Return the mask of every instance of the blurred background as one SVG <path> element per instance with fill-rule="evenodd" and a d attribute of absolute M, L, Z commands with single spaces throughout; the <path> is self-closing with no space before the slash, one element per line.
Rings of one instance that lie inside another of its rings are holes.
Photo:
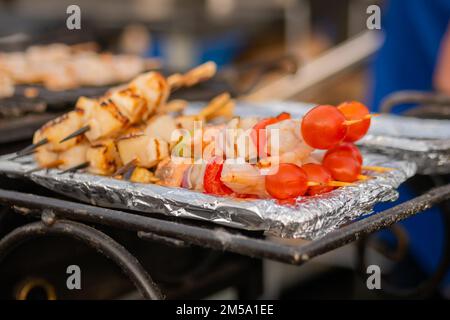
<path fill-rule="evenodd" d="M 277 86 L 253 91 L 252 99 L 263 99 L 267 96 L 333 103 L 351 98 L 356 100 L 364 98 L 367 78 L 367 64 L 360 65 L 361 61 L 370 56 L 380 43 L 375 31 L 368 33 L 366 25 L 368 6 L 382 1 L 342 0 L 338 1 L 256 0 L 239 1 L 233 0 L 197 0 L 179 1 L 175 0 L 91 1 L 76 1 L 81 9 L 81 30 L 67 30 L 65 22 L 68 16 L 65 9 L 74 2 L 56 0 L 28 1 L 2 0 L 0 4 L 0 45 L 3 50 L 20 50 L 32 44 L 62 42 L 71 44 L 90 41 L 95 41 L 104 50 L 139 54 L 143 56 L 160 58 L 166 70 L 183 70 L 208 60 L 214 60 L 222 69 L 238 65 L 275 60 L 285 56 L 291 57 L 297 61 L 300 68 L 350 40 L 357 40 L 352 46 L 323 60 L 304 71 L 308 75 L 290 78 L 289 88 L 283 88 L 283 92 L 277 92 Z M 279 75 L 272 75 L 262 81 L 254 89 L 262 88 L 279 80 Z M 243 88 L 248 88 L 249 84 L 245 83 Z M 330 77 L 339 74 L 340 78 Z"/>
<path fill-rule="evenodd" d="M 68 6 L 75 3 L 71 0 L 0 0 L 0 52 L 22 51 L 32 45 L 58 43 L 73 45 L 83 43 L 94 44 L 96 50 L 135 55 L 153 60 L 153 67 L 167 73 L 182 71 L 208 60 L 214 60 L 220 68 L 217 78 L 190 90 L 181 90 L 177 95 L 188 100 L 206 100 L 223 91 L 230 91 L 234 97 L 248 101 L 289 100 L 320 104 L 336 104 L 348 100 L 364 101 L 372 110 L 378 111 L 381 99 L 390 93 L 402 89 L 433 91 L 433 70 L 438 58 L 438 50 L 450 16 L 450 8 L 446 0 L 422 1 L 403 1 L 363 0 L 141 0 L 75 1 L 81 10 L 81 30 L 67 30 L 66 23 Z M 385 298 L 393 295 L 367 290 L 365 281 L 356 274 L 359 247 L 350 245 L 325 255 L 299 268 L 268 261 L 239 264 L 240 258 L 233 255 L 224 257 L 238 264 L 220 286 L 210 284 L 196 292 L 194 284 L 201 271 L 194 272 L 188 286 L 168 297 L 188 297 L 231 298 L 244 297 L 249 288 L 227 289 L 227 285 L 252 275 L 262 275 L 245 285 L 254 287 L 256 293 L 247 297 L 282 298 Z M 403 254 L 402 258 L 389 259 L 373 247 L 366 254 L 392 272 L 390 281 L 401 286 L 414 286 L 433 274 L 444 246 L 443 223 L 438 209 L 428 215 L 434 215 L 435 219 L 422 220 L 413 218 L 401 228 L 409 231 L 412 245 Z M 57 113 L 72 107 L 74 97 L 81 95 L 79 90 L 71 96 L 58 95 L 53 106 L 49 101 L 54 98 L 53 93 L 31 102 L 49 104 L 40 110 L 36 103 L 24 111 L 19 87 L 13 97 L 0 100 L 5 107 L 0 119 L 0 152 L 5 153 L 17 150 L 28 144 L 33 131 Z M 135 254 L 151 265 L 157 282 L 168 282 L 166 289 L 178 287 L 157 271 L 166 270 L 176 274 L 195 265 L 198 260 L 209 259 L 204 271 L 216 268 L 223 257 L 212 256 L 198 248 L 175 249 L 175 260 L 173 251 L 139 244 L 128 235 L 118 234 L 118 238 L 125 239 Z M 93 284 L 79 296 L 66 292 L 66 298 L 124 298 L 137 297 L 128 291 L 117 271 L 70 241 L 64 245 L 77 247 L 72 253 L 81 255 L 86 266 L 94 264 L 88 277 Z M 53 254 L 61 253 L 43 260 L 37 268 L 40 277 L 48 277 L 48 270 L 53 270 L 52 282 L 61 282 L 53 271 L 68 260 L 75 261 L 74 256 L 61 249 L 63 243 L 35 242 L 5 267 L 14 281 L 6 281 L 0 293 L 4 297 L 9 297 L 27 272 L 17 264 L 31 261 L 36 246 L 47 246 Z M 369 16 L 366 9 L 371 5 L 380 5 L 382 15 L 382 30 L 368 30 L 366 22 Z M 445 297 L 447 293 L 443 284 L 432 291 L 431 297 Z M 389 241 L 392 235 L 404 235 L 398 229 L 383 238 L 395 248 L 401 240 Z M 404 190 L 401 200 L 408 199 L 409 195 L 419 191 Z M 158 262 L 145 256 L 149 251 L 158 256 Z M 406 26 L 397 32 L 395 21 Z M 430 181 L 415 182 L 422 187 Z M 385 25 L 395 31 L 387 34 Z"/>

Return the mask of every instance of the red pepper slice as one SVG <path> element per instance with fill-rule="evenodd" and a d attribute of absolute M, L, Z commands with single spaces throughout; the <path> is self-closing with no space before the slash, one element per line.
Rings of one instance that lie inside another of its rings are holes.
<path fill-rule="evenodd" d="M 289 119 L 291 119 L 291 114 L 286 112 L 284 112 L 280 113 L 277 117 L 276 115 L 277 122 Z"/>
<path fill-rule="evenodd" d="M 220 157 L 216 157 L 211 160 L 206 166 L 205 171 L 203 182 L 204 188 L 205 193 L 216 195 L 228 195 L 232 194 L 232 190 L 225 185 L 220 179 L 223 167 L 223 161 Z"/>

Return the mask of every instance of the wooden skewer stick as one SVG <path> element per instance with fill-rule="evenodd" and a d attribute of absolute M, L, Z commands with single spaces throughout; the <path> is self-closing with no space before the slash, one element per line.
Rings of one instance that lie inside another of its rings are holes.
<path fill-rule="evenodd" d="M 321 183 L 312 181 L 308 181 L 307 184 L 308 187 L 322 186 L 341 187 L 347 186 L 351 186 L 356 185 L 353 183 L 337 181 L 330 181 L 326 183 Z M 231 182 L 240 183 L 245 183 L 248 181 L 240 177 L 235 175 L 231 175 L 229 176 L 222 177 L 219 179 L 223 182 L 228 182 L 233 183 Z"/>
<path fill-rule="evenodd" d="M 39 141 L 36 143 L 32 144 L 21 150 L 16 153 L 16 157 L 14 159 L 28 155 L 34 153 L 37 148 L 48 143 L 48 139 L 47 138 L 43 138 L 43 139 Z"/>
<path fill-rule="evenodd" d="M 88 167 L 90 164 L 89 162 L 85 162 L 83 163 L 82 163 L 67 169 L 59 173 L 59 174 L 63 174 L 73 172 L 77 172 L 75 171 L 80 170 Z"/>
<path fill-rule="evenodd" d="M 223 107 L 227 105 L 227 104 L 230 100 L 231 99 L 229 93 L 222 93 L 210 101 L 209 104 L 200 111 L 197 116 L 200 119 L 207 118 L 211 115 L 215 113 Z"/>
<path fill-rule="evenodd" d="M 213 77 L 216 73 L 217 70 L 217 66 L 213 61 L 209 61 L 199 66 L 198 66 L 183 74 L 176 73 L 168 77 L 167 81 L 172 91 L 184 86 L 185 87 L 190 87 L 200 82 L 204 81 Z"/>
<path fill-rule="evenodd" d="M 378 114 L 369 114 L 360 119 L 352 120 L 348 120 L 344 121 L 344 125 L 348 126 L 359 123 L 365 120 L 370 119 L 373 117 L 380 115 Z"/>
<path fill-rule="evenodd" d="M 372 177 L 364 175 L 361 175 L 361 174 L 357 176 L 357 179 L 363 181 L 365 181 L 371 179 Z"/>
<path fill-rule="evenodd" d="M 383 172 L 387 172 L 395 170 L 394 168 L 385 167 L 377 166 L 362 166 L 362 168 L 363 170 L 372 171 L 383 173 Z"/>
<path fill-rule="evenodd" d="M 352 183 L 339 181 L 331 181 L 327 183 L 326 186 L 337 187 L 353 186 L 356 184 Z"/>
<path fill-rule="evenodd" d="M 87 126 L 84 126 L 72 133 L 68 136 L 62 139 L 59 143 L 62 143 L 76 137 L 81 135 L 90 130 L 90 126 L 89 125 L 85 125 Z"/>
<path fill-rule="evenodd" d="M 111 176 L 121 176 L 125 173 L 127 172 L 132 168 L 134 169 L 137 165 L 137 159 L 134 159 L 132 160 L 123 166 L 117 169 L 116 172 Z"/>
<path fill-rule="evenodd" d="M 37 152 L 36 148 L 35 150 L 30 151 L 27 153 L 22 155 L 18 155 L 16 154 L 12 157 L 7 160 L 12 161 L 13 161 L 22 157 L 26 157 L 25 156 L 33 154 Z"/>

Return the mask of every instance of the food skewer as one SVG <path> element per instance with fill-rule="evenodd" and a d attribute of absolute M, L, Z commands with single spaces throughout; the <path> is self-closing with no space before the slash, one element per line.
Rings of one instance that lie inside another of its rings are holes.
<path fill-rule="evenodd" d="M 169 85 L 173 88 L 178 88 L 185 85 L 190 86 L 207 79 L 215 74 L 216 70 L 216 65 L 212 62 L 208 62 L 193 69 L 182 75 L 178 74 L 165 80 L 159 73 L 151 72 L 141 75 L 129 83 L 125 88 L 121 88 L 108 94 L 100 101 L 100 105 L 94 102 L 90 107 L 90 111 L 80 115 L 80 119 L 87 124 L 76 129 L 61 138 L 56 142 L 64 143 L 85 133 L 89 140 L 94 140 L 99 137 L 99 132 L 90 136 L 88 132 L 93 129 L 93 125 L 100 131 L 108 129 L 110 135 L 124 127 L 148 118 L 160 104 L 164 104 L 168 95 L 164 88 Z M 43 137 L 24 149 L 18 152 L 17 155 L 21 156 L 29 153 L 33 150 L 50 142 L 48 137 Z M 98 113 L 108 123 L 112 124 L 109 128 L 105 128 L 103 123 L 94 122 L 94 123 L 88 121 L 93 118 L 92 112 Z M 154 92 L 158 92 L 158 96 L 155 97 Z"/>
<path fill-rule="evenodd" d="M 84 97 L 80 97 L 77 102 L 74 110 L 60 116 L 48 122 L 35 132 L 33 139 L 33 144 L 16 153 L 16 157 L 24 156 L 33 153 L 33 151 L 43 146 L 51 151 L 62 151 L 76 144 L 79 140 L 69 141 L 61 143 L 60 142 L 67 134 L 72 133 L 74 129 L 79 128 L 84 118 L 86 118 L 91 112 L 93 108 L 97 103 L 97 100 Z"/>
<path fill-rule="evenodd" d="M 159 87 L 168 85 L 170 91 L 172 91 L 183 86 L 192 86 L 200 82 L 213 77 L 216 71 L 216 65 L 212 62 L 207 62 L 197 67 L 196 67 L 184 74 L 176 74 L 168 77 L 167 79 L 160 83 Z M 129 98 L 134 98 L 134 102 L 136 97 L 140 94 L 132 91 L 130 96 L 125 95 L 125 98 L 119 95 L 122 92 L 127 92 L 132 89 L 128 88 L 117 92 L 112 93 L 108 98 L 112 100 L 111 102 L 116 105 L 120 105 L 121 102 L 125 104 L 130 103 L 134 106 L 126 111 L 137 109 L 140 110 L 132 102 L 126 101 Z M 129 120 L 128 124 L 132 124 L 142 120 L 142 116 L 146 119 L 154 110 L 150 110 L 147 115 L 142 115 L 141 117 L 141 112 L 132 112 L 127 119 Z M 91 130 L 91 125 L 88 124 L 68 136 L 61 141 L 62 142 L 72 139 Z M 144 76 L 142 75 L 135 79 L 135 83 L 132 82 L 129 87 L 133 88 L 133 85 L 138 86 L 139 80 Z M 168 92 L 164 98 L 157 99 L 158 105 L 164 104 L 164 103 L 168 96 Z M 148 98 L 149 94 L 143 93 L 146 91 L 141 91 L 142 94 Z M 149 109 L 148 102 L 147 98 L 147 109 Z M 146 103 L 138 104 L 142 106 Z M 164 78 L 160 77 L 161 82 Z"/>
<path fill-rule="evenodd" d="M 118 164 L 113 176 L 121 174 L 129 169 L 129 165 L 133 163 L 138 166 L 145 168 L 150 168 L 158 163 L 163 158 L 168 156 L 170 139 L 172 131 L 177 130 L 175 123 L 175 119 L 168 115 L 156 115 L 144 126 L 135 126 L 127 129 L 128 132 L 114 141 L 114 149 L 116 149 L 121 163 L 127 163 L 122 169 Z M 88 172 L 100 174 L 111 174 L 110 170 L 100 169 L 98 163 L 117 163 L 112 155 L 110 159 L 98 160 L 108 156 L 108 154 L 103 152 L 96 152 L 96 145 L 87 148 L 87 153 L 86 157 L 78 157 L 82 154 L 86 152 L 82 150 L 78 151 L 80 145 L 78 144 L 61 153 L 59 157 L 63 159 L 62 168 L 64 173 L 69 172 L 74 172 L 83 168 L 88 168 Z M 39 163 L 45 163 L 58 157 L 56 153 L 51 152 L 46 149 L 38 149 L 38 153 L 52 157 L 47 160 L 43 160 L 37 159 Z M 231 101 L 228 94 L 225 96 L 229 97 L 223 101 L 227 106 Z M 74 156 L 79 158 L 78 160 L 70 161 Z M 72 167 L 67 168 L 68 164 L 72 164 Z M 61 165 L 61 163 L 54 163 L 54 165 Z M 205 108 L 210 108 L 211 103 Z M 47 165 L 51 167 L 51 163 Z M 85 161 L 86 159 L 91 161 Z"/>
<path fill-rule="evenodd" d="M 338 106 L 318 106 L 309 111 L 302 119 L 292 119 L 288 112 L 267 119 L 235 118 L 224 124 L 216 125 L 207 125 L 201 135 L 188 142 L 183 140 L 172 141 L 172 133 L 179 129 L 193 130 L 196 120 L 207 122 L 216 117 L 231 118 L 235 106 L 227 92 L 218 96 L 196 115 L 173 117 L 167 112 L 184 110 L 183 103 L 167 107 L 169 92 L 184 86 L 190 86 L 213 76 L 217 70 L 214 63 L 208 63 L 182 74 L 175 74 L 166 78 L 154 72 L 143 74 L 124 86 L 112 90 L 99 100 L 80 98 L 74 110 L 45 125 L 35 133 L 34 144 L 17 153 L 35 153 L 36 161 L 44 168 L 59 167 L 61 174 L 84 169 L 91 173 L 115 177 L 137 182 L 151 183 L 192 189 L 215 195 L 229 195 L 241 198 L 273 198 L 279 200 L 291 200 L 304 195 L 311 196 L 328 192 L 337 187 L 353 186 L 355 182 L 372 178 L 362 174 L 362 170 L 385 172 L 392 169 L 373 166 L 363 166 L 362 156 L 354 143 L 367 133 L 372 116 L 364 105 L 357 102 L 344 103 Z M 238 143 L 241 133 L 224 142 L 206 140 L 207 133 L 216 132 L 223 133 L 230 129 L 250 130 L 249 148 L 256 152 L 257 163 L 235 164 L 225 161 L 236 157 L 248 160 L 252 158 L 251 150 L 240 150 Z M 211 147 L 219 154 L 207 156 L 208 161 L 203 164 L 195 164 L 195 155 L 180 155 L 192 161 L 177 163 L 169 155 L 184 143 L 190 150 L 197 145 Z M 272 146 L 272 132 L 275 128 L 280 134 L 277 153 L 270 154 Z M 314 149 L 328 149 L 323 159 L 315 159 Z M 277 172 L 265 174 L 264 170 L 269 169 L 274 163 L 278 164 Z M 231 155 L 227 154 L 229 150 L 236 151 Z"/>
<path fill-rule="evenodd" d="M 135 158 L 133 158 L 133 161 L 123 161 L 123 162 L 128 164 L 121 168 L 120 172 L 116 172 L 115 175 L 120 174 L 124 172 L 129 172 L 130 170 L 129 164 L 134 164 L 130 168 L 136 167 L 138 163 L 134 162 Z M 352 185 L 352 183 L 348 183 L 341 181 L 332 181 L 332 180 L 326 185 L 331 187 L 338 186 L 338 187 Z M 123 139 L 125 140 L 129 139 L 133 140 L 134 139 L 148 139 L 144 137 L 146 136 L 140 135 L 136 135 L 138 136 L 133 136 Z M 321 186 L 319 185 L 325 186 L 326 184 L 313 181 L 311 181 L 308 186 L 312 187 L 317 186 Z M 133 152 L 132 148 L 128 148 L 126 152 L 123 153 L 128 154 L 129 157 L 133 157 Z M 357 174 L 356 179 L 365 179 L 368 178 L 362 175 L 358 175 Z M 230 180 L 227 181 L 227 178 L 222 179 L 226 182 L 230 182 Z M 141 148 L 134 147 L 135 150 L 140 150 Z M 333 152 L 335 153 L 338 151 L 334 150 Z M 154 166 L 154 162 L 150 166 Z M 361 158 L 361 163 L 362 161 L 362 156 Z M 355 147 L 354 146 L 352 145 L 354 149 Z M 357 151 L 359 155 L 359 151 Z"/>
<path fill-rule="evenodd" d="M 15 157 L 12 159 L 14 159 L 27 155 L 31 154 L 35 152 L 35 149 L 48 143 L 48 140 L 49 139 L 45 138 L 34 144 L 32 144 L 21 150 L 17 152 Z"/>

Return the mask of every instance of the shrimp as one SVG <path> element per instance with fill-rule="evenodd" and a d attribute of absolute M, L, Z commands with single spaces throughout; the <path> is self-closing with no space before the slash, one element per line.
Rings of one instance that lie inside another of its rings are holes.
<path fill-rule="evenodd" d="M 199 191 L 203 191 L 204 189 L 204 176 L 206 168 L 206 163 L 198 163 L 191 165 L 186 171 L 184 176 L 183 179 L 182 187 L 193 190 Z"/>
<path fill-rule="evenodd" d="M 293 119 L 287 119 L 274 124 L 267 126 L 267 143 L 269 152 L 277 147 L 278 155 L 274 154 L 271 155 L 271 162 L 277 162 L 273 160 L 278 160 L 279 163 L 292 163 L 298 165 L 303 165 L 304 160 L 308 158 L 314 149 L 310 147 L 305 143 L 300 131 L 301 120 Z M 278 134 L 278 137 L 273 135 Z"/>
<path fill-rule="evenodd" d="M 237 194 L 254 195 L 258 196 L 260 198 L 265 198 L 269 197 L 265 187 L 265 176 L 261 174 L 258 168 L 247 163 L 230 163 L 225 161 L 222 171 L 221 177 L 221 181 L 229 188 Z"/>

